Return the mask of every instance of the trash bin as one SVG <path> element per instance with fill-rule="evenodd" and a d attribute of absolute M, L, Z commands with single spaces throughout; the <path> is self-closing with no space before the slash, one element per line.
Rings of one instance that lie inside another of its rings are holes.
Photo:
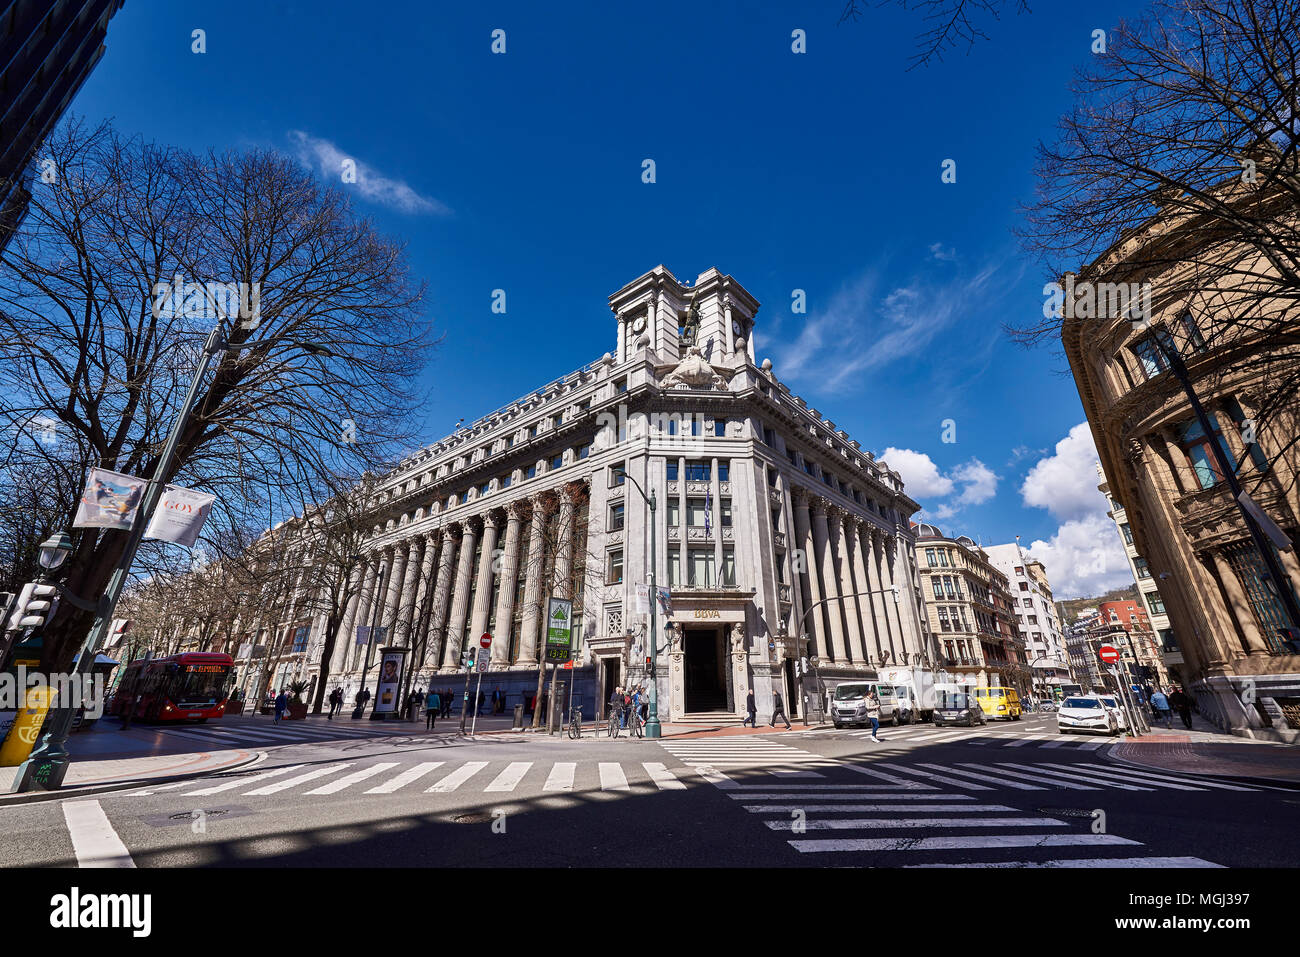
<path fill-rule="evenodd" d="M 523 724 L 524 706 L 522 703 L 514 705 L 513 712 L 513 726 L 512 730 L 520 730 Z"/>

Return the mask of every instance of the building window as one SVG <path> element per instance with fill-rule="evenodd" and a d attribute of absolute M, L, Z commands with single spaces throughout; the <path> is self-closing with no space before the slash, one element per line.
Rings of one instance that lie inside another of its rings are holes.
<path fill-rule="evenodd" d="M 550 469 L 555 470 L 560 469 L 563 465 L 563 455 L 561 454 L 553 457 L 550 462 Z"/>
<path fill-rule="evenodd" d="M 615 385 L 615 394 L 625 394 L 628 390 L 628 385 L 626 377 L 616 380 Z"/>
<path fill-rule="evenodd" d="M 1147 605 L 1151 610 L 1151 614 L 1165 614 L 1165 609 L 1162 599 L 1158 592 L 1145 592 L 1144 597 Z"/>
<path fill-rule="evenodd" d="M 559 413 L 554 416 L 553 423 L 553 429 L 559 429 L 564 423 L 564 417 L 563 413 Z"/>
<path fill-rule="evenodd" d="M 1139 579 L 1151 578 L 1151 574 L 1147 560 L 1140 557 L 1135 557 L 1134 562 L 1137 573 Z"/>
<path fill-rule="evenodd" d="M 711 466 L 709 462 L 701 461 L 690 461 L 688 460 L 686 464 L 686 479 L 689 481 L 707 481 L 711 479 Z"/>
<path fill-rule="evenodd" d="M 588 458 L 592 449 L 592 444 L 587 444 L 580 447 L 578 451 L 578 456 L 579 460 Z"/>
<path fill-rule="evenodd" d="M 730 498 L 721 498 L 719 504 L 719 526 L 724 527 L 732 527 L 732 507 Z"/>
<path fill-rule="evenodd" d="M 733 548 L 724 548 L 723 550 L 720 585 L 729 586 L 736 586 L 735 556 Z"/>
<path fill-rule="evenodd" d="M 609 466 L 609 487 L 615 487 L 624 485 L 626 480 L 625 463 L 616 463 Z"/>
<path fill-rule="evenodd" d="M 943 599 L 943 593 L 942 583 L 939 576 L 932 576 L 932 586 L 934 597 L 937 599 Z"/>
<path fill-rule="evenodd" d="M 1213 487 L 1224 478 L 1220 471 L 1213 451 L 1198 421 L 1194 420 L 1183 427 L 1181 431 L 1179 444 L 1202 489 L 1208 489 Z M 1216 427 L 1214 435 L 1229 466 L 1235 469 L 1236 463 L 1221 432 Z"/>
<path fill-rule="evenodd" d="M 1033 603 L 1032 598 L 1027 597 L 1022 599 L 1023 605 L 1027 607 L 1033 607 Z"/>
<path fill-rule="evenodd" d="M 677 460 L 669 460 L 665 466 L 666 480 L 671 481 L 676 481 L 679 477 L 679 466 Z"/>
<path fill-rule="evenodd" d="M 537 425 L 533 425 L 528 428 L 528 437 L 531 439 L 536 438 L 538 431 Z"/>
<path fill-rule="evenodd" d="M 938 609 L 938 615 L 940 626 L 942 631 L 952 631 L 952 626 L 949 620 L 947 607 L 941 606 Z"/>
<path fill-rule="evenodd" d="M 512 475 L 507 474 L 500 477 L 499 482 L 502 489 L 510 487 L 512 480 Z"/>
<path fill-rule="evenodd" d="M 948 576 L 943 576 L 943 582 L 947 595 L 950 600 L 956 598 L 952 579 Z"/>
<path fill-rule="evenodd" d="M 483 497 L 489 494 L 490 488 L 490 483 L 483 483 L 479 488 L 479 497 Z"/>
<path fill-rule="evenodd" d="M 706 504 L 705 499 L 697 498 L 691 498 L 687 500 L 687 525 L 691 527 L 703 527 L 706 523 Z"/>
<path fill-rule="evenodd" d="M 675 587 L 681 584 L 681 574 L 680 553 L 676 550 L 669 552 L 668 559 L 668 579 L 670 587 Z"/>
<path fill-rule="evenodd" d="M 1180 320 L 1189 351 L 1193 354 L 1204 353 L 1207 348 L 1206 343 L 1195 321 L 1190 313 L 1184 313 Z"/>
<path fill-rule="evenodd" d="M 667 510 L 667 524 L 671 527 L 678 527 L 681 523 L 681 519 L 680 502 L 675 498 L 669 500 Z"/>
<path fill-rule="evenodd" d="M 772 448 L 776 448 L 775 434 L 774 430 L 765 426 L 762 431 L 764 444 Z"/>
<path fill-rule="evenodd" d="M 610 506 L 609 513 L 609 531 L 618 531 L 624 529 L 625 515 L 625 507 L 624 503 L 620 502 Z"/>
<path fill-rule="evenodd" d="M 459 504 L 466 504 L 469 500 L 469 490 L 465 490 L 460 493 L 459 500 Z"/>
<path fill-rule="evenodd" d="M 700 588 L 708 588 L 713 586 L 715 557 L 713 549 L 690 549 L 688 555 L 689 586 Z"/>
<path fill-rule="evenodd" d="M 310 624 L 304 624 L 295 628 L 293 634 L 292 653 L 302 653 L 306 651 L 310 632 Z"/>
<path fill-rule="evenodd" d="M 1132 535 L 1131 526 L 1127 523 L 1121 523 L 1120 530 L 1126 544 L 1132 545 L 1134 540 Z"/>
<path fill-rule="evenodd" d="M 1169 367 L 1165 354 L 1161 347 L 1172 352 L 1175 346 L 1167 330 L 1160 329 L 1136 343 L 1132 348 L 1139 362 L 1146 379 L 1151 379 L 1167 371 Z"/>
<path fill-rule="evenodd" d="M 1029 585 L 1025 582 L 1019 582 L 1018 585 L 1020 591 L 1025 592 L 1029 591 Z M 1032 600 L 1026 599 L 1027 602 L 1032 605 Z"/>
<path fill-rule="evenodd" d="M 608 552 L 607 558 L 606 585 L 618 584 L 623 581 L 623 549 L 613 549 Z"/>
<path fill-rule="evenodd" d="M 937 565 L 936 552 L 935 548 L 926 548 L 925 552 L 926 552 L 927 563 L 928 567 L 934 567 Z"/>
<path fill-rule="evenodd" d="M 526 470 L 526 478 L 531 479 L 536 476 L 536 466 L 529 466 Z"/>
<path fill-rule="evenodd" d="M 718 460 L 718 478 L 719 482 L 729 482 L 729 460 L 723 459 Z"/>

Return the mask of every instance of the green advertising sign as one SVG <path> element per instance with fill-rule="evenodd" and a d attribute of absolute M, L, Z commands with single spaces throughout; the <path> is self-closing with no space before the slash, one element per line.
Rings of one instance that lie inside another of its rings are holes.
<path fill-rule="evenodd" d="M 564 599 L 550 598 L 548 608 L 545 662 L 558 664 L 570 661 L 572 657 L 572 601 Z"/>

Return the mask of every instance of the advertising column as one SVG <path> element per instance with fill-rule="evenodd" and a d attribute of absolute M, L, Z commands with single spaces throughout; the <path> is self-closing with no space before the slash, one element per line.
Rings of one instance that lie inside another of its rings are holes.
<path fill-rule="evenodd" d="M 378 682 L 371 716 L 371 720 L 396 720 L 401 718 L 400 688 L 408 648 L 387 646 L 380 649 Z"/>

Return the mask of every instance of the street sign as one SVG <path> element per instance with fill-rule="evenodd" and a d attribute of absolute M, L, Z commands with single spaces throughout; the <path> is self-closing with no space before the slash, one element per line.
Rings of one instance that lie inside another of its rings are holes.
<path fill-rule="evenodd" d="M 550 598 L 548 606 L 545 662 L 557 665 L 572 659 L 572 602 L 566 599 Z"/>
<path fill-rule="evenodd" d="M 1114 664 L 1119 660 L 1120 654 L 1117 648 L 1112 645 L 1101 645 L 1098 650 L 1098 656 L 1100 660 L 1107 664 Z"/>
<path fill-rule="evenodd" d="M 491 647 L 493 639 L 491 633 L 484 633 L 480 638 L 479 642 L 482 649 L 488 649 Z"/>
<path fill-rule="evenodd" d="M 480 648 L 477 654 L 476 665 L 475 670 L 480 673 L 488 671 L 489 657 L 490 659 L 488 648 Z"/>

